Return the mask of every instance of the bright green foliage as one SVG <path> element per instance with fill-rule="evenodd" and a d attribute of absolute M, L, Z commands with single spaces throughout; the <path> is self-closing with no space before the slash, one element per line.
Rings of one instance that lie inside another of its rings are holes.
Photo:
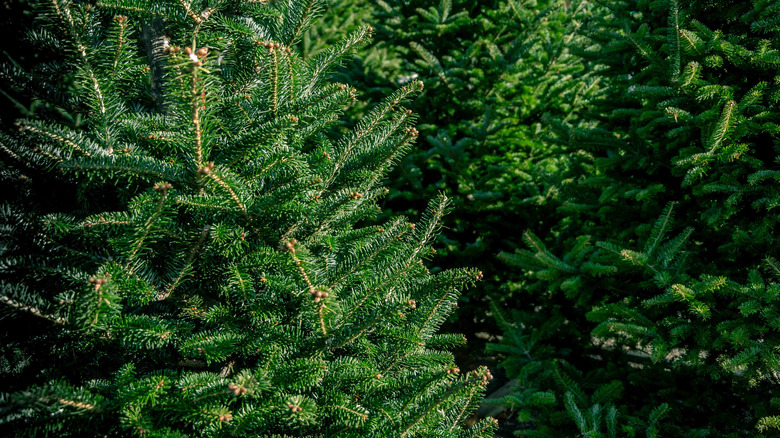
<path fill-rule="evenodd" d="M 40 13 L 39 41 L 57 46 L 75 80 L 65 97 L 83 121 L 81 130 L 46 117 L 18 121 L 18 134 L 1 136 L 6 185 L 13 184 L 25 195 L 2 206 L 1 288 L 3 393 L 0 423 L 4 436 L 147 436 L 488 437 L 494 424 L 485 420 L 466 430 L 461 427 L 491 375 L 484 369 L 460 374 L 447 350 L 466 341 L 462 336 L 436 333 L 456 304 L 460 289 L 478 279 L 476 270 L 457 269 L 430 274 L 424 265 L 446 208 L 445 196 L 433 202 L 416 225 L 400 218 L 381 225 L 361 226 L 361 221 L 377 216 L 377 199 L 387 192 L 378 183 L 417 135 L 412 112 L 402 105 L 423 86 L 414 80 L 387 97 L 342 137 L 325 135 L 355 95 L 353 87 L 328 81 L 330 69 L 370 37 L 366 26 L 305 61 L 294 49 L 322 4 L 309 0 L 272 3 L 109 0 L 95 4 L 54 0 Z M 50 206 L 36 205 L 54 188 L 72 197 Z M 48 175 L 42 184 L 29 175 Z"/>
<path fill-rule="evenodd" d="M 523 268 L 537 307 L 501 317 L 507 334 L 496 350 L 507 353 L 506 367 L 519 381 L 519 391 L 513 397 L 529 427 L 528 436 L 570 436 L 578 431 L 585 436 L 745 436 L 778 432 L 776 387 L 780 370 L 780 293 L 775 206 L 780 200 L 776 176 L 780 142 L 780 42 L 779 3 L 775 1 L 646 1 L 620 0 L 603 2 L 610 11 L 588 25 L 589 42 L 578 53 L 596 66 L 608 87 L 602 99 L 592 102 L 595 130 L 557 125 L 574 163 L 568 177 L 578 182 L 563 193 L 568 202 L 560 208 L 568 217 L 556 228 L 555 245 L 569 250 L 555 251 L 534 233 L 525 233 L 528 250 L 503 254 L 508 263 Z M 617 410 L 616 435 L 611 433 L 609 420 L 597 426 L 595 410 L 606 419 L 613 408 Z"/>

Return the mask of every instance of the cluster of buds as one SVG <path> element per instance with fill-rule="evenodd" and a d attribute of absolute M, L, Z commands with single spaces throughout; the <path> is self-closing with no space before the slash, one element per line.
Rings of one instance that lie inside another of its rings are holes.
<path fill-rule="evenodd" d="M 293 253 L 295 253 L 295 248 L 294 248 L 297 243 L 297 239 L 293 238 L 284 245 L 286 249 Z"/>
<path fill-rule="evenodd" d="M 221 422 L 226 422 L 231 420 L 233 416 L 232 415 L 231 413 L 225 413 L 227 414 L 222 414 L 218 416 L 218 420 Z"/>
<path fill-rule="evenodd" d="M 214 164 L 213 162 L 209 162 L 202 168 L 198 169 L 197 174 L 201 175 L 205 175 L 210 173 L 213 169 L 214 168 Z"/>
<path fill-rule="evenodd" d="M 127 21 L 128 17 L 123 15 L 117 15 L 112 18 L 116 21 L 121 25 L 124 26 L 124 23 Z"/>
<path fill-rule="evenodd" d="M 309 293 L 314 297 L 314 302 L 318 303 L 322 301 L 322 299 L 327 298 L 329 297 L 329 293 L 326 291 L 319 290 L 313 287 L 309 289 Z"/>
<path fill-rule="evenodd" d="M 475 370 L 472 372 L 475 377 L 480 377 L 482 386 L 487 386 L 489 382 L 493 379 L 493 376 L 488 368 L 482 366 L 480 370 Z"/>
<path fill-rule="evenodd" d="M 302 411 L 302 408 L 299 406 L 295 405 L 291 403 L 288 403 L 288 408 L 292 411 L 290 412 L 296 413 Z"/>
<path fill-rule="evenodd" d="M 410 127 L 408 127 L 404 129 L 404 133 L 405 132 L 411 136 L 416 136 L 420 133 L 419 132 L 416 128 Z"/>
<path fill-rule="evenodd" d="M 188 56 L 191 61 L 196 65 L 202 65 L 202 60 L 207 56 L 209 51 L 208 47 L 204 46 L 194 51 L 189 47 L 185 47 L 185 52 Z"/>
<path fill-rule="evenodd" d="M 318 177 L 319 178 L 316 178 L 312 180 L 312 184 L 318 184 L 323 182 L 323 179 Z"/>
<path fill-rule="evenodd" d="M 416 309 L 416 301 L 414 300 L 409 300 L 407 303 L 410 308 L 412 309 Z"/>
<path fill-rule="evenodd" d="M 170 183 L 165 183 L 163 184 L 157 184 L 152 188 L 156 191 L 160 191 L 165 192 L 173 187 L 172 186 Z"/>
<path fill-rule="evenodd" d="M 229 383 L 228 388 L 237 396 L 242 395 L 247 393 L 248 389 L 246 387 L 237 385 L 233 383 Z"/>
<path fill-rule="evenodd" d="M 298 122 L 299 120 L 299 118 L 297 116 L 293 115 L 291 115 L 290 118 L 291 121 L 294 122 Z"/>
<path fill-rule="evenodd" d="M 353 192 L 349 195 L 354 199 L 358 199 L 362 197 L 363 195 L 361 193 L 357 192 Z"/>
<path fill-rule="evenodd" d="M 456 374 L 460 372 L 460 369 L 457 367 L 452 367 L 446 370 L 446 374 Z"/>
<path fill-rule="evenodd" d="M 94 290 L 99 290 L 102 286 L 103 285 L 107 283 L 108 281 L 107 279 L 101 278 L 90 277 L 88 280 L 89 283 L 94 285 Z"/>
<path fill-rule="evenodd" d="M 415 230 L 416 226 L 416 224 L 414 223 L 410 223 L 409 226 L 412 230 Z"/>
<path fill-rule="evenodd" d="M 476 279 L 479 280 L 481 280 L 483 277 L 483 273 L 482 271 L 478 271 L 476 275 Z"/>
<path fill-rule="evenodd" d="M 256 41 L 256 44 L 260 45 L 268 49 L 272 54 L 278 50 L 291 54 L 291 50 L 289 47 L 283 46 L 279 42 L 274 42 Z"/>
<path fill-rule="evenodd" d="M 161 389 L 164 385 L 166 380 L 162 379 L 157 383 L 156 388 L 157 390 Z"/>
<path fill-rule="evenodd" d="M 179 53 L 181 50 L 182 49 L 178 46 L 167 46 L 163 49 L 163 53 L 168 54 Z"/>

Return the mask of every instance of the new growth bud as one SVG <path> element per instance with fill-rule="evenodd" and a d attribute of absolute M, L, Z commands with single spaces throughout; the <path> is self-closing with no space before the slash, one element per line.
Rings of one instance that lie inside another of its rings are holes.
<path fill-rule="evenodd" d="M 202 168 L 198 169 L 197 174 L 202 175 L 210 174 L 214 167 L 214 163 L 213 162 L 209 162 Z"/>

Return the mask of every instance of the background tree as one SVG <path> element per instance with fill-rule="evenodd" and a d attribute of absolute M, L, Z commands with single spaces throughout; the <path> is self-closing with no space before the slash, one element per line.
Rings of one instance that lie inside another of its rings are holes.
<path fill-rule="evenodd" d="M 390 214 L 414 215 L 425 209 L 426 200 L 441 190 L 453 199 L 453 212 L 445 221 L 445 229 L 439 238 L 437 267 L 455 267 L 466 261 L 482 269 L 487 279 L 461 299 L 457 329 L 495 334 L 499 332 L 488 312 L 488 300 L 501 300 L 514 307 L 522 277 L 510 274 L 496 258 L 497 253 L 517 249 L 521 238 L 519 231 L 528 226 L 541 231 L 554 224 L 561 182 L 559 176 L 569 164 L 551 137 L 549 117 L 577 125 L 589 98 L 599 90 L 586 64 L 569 53 L 569 47 L 577 41 L 579 29 L 592 13 L 593 5 L 584 1 L 417 1 L 375 1 L 369 18 L 377 30 L 377 44 L 364 50 L 361 62 L 351 63 L 339 72 L 339 77 L 354 85 L 375 103 L 382 92 L 416 79 L 425 81 L 427 87 L 412 105 L 421 114 L 419 128 L 424 139 L 390 175 L 392 190 L 385 204 Z M 351 17 L 364 11 L 351 1 L 335 1 L 318 28 L 317 35 L 334 35 Z M 482 354 L 483 344 L 473 343 L 461 360 L 472 362 Z"/>
<path fill-rule="evenodd" d="M 531 232 L 525 234 L 528 249 L 503 255 L 508 264 L 521 267 L 528 278 L 526 287 L 540 305 L 502 316 L 505 338 L 493 349 L 507 354 L 505 367 L 520 380 L 516 393 L 505 399 L 519 408 L 525 436 L 557 436 L 579 434 L 587 436 L 743 436 L 777 431 L 778 321 L 778 277 L 776 225 L 778 133 L 780 86 L 778 79 L 780 36 L 776 1 L 616 1 L 603 1 L 609 13 L 596 15 L 587 28 L 588 41 L 578 54 L 596 66 L 606 88 L 603 97 L 594 101 L 588 119 L 598 124 L 593 130 L 560 125 L 558 132 L 573 163 L 568 177 L 578 182 L 562 195 L 567 201 L 560 210 L 567 218 L 557 226 L 554 244 L 568 246 L 568 250 L 556 250 Z"/>
<path fill-rule="evenodd" d="M 462 336 L 436 333 L 455 305 L 461 288 L 478 280 L 477 270 L 459 269 L 430 274 L 424 265 L 448 202 L 444 196 L 433 202 L 417 224 L 400 218 L 378 225 L 362 225 L 378 214 L 382 177 L 416 137 L 412 112 L 403 106 L 423 85 L 415 80 L 391 94 L 341 137 L 328 134 L 355 94 L 353 87 L 329 81 L 329 70 L 368 39 L 372 29 L 363 26 L 337 44 L 305 60 L 293 49 L 323 5 L 318 2 L 154 2 L 123 0 L 94 3 L 55 1 L 43 6 L 33 38 L 60 53 L 74 85 L 58 93 L 82 122 L 75 126 L 50 113 L 17 121 L 18 133 L 0 136 L 6 183 L 25 195 L 2 205 L 1 275 L 3 387 L 0 429 L 17 436 L 339 436 L 491 436 L 493 423 L 486 420 L 467 430 L 460 428 L 491 376 L 486 369 L 460 373 L 447 349 L 466 341 Z M 49 204 L 45 192 L 57 188 L 69 201 Z"/>

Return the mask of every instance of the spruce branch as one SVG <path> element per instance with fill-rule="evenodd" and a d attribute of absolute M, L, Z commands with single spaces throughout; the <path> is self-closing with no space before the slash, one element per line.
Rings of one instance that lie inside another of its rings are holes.
<path fill-rule="evenodd" d="M 23 304 L 4 295 L 5 296 L 0 296 L 0 301 L 9 306 L 18 310 L 22 311 L 27 312 L 38 317 L 48 320 L 56 324 L 61 325 L 65 325 L 68 323 L 64 318 L 44 313 L 42 311 L 35 307 Z"/>
<path fill-rule="evenodd" d="M 117 39 L 117 45 L 112 66 L 111 72 L 111 76 L 115 76 L 116 71 L 122 51 L 123 47 L 127 41 L 125 39 L 125 33 L 127 29 L 127 23 L 126 25 L 127 18 L 126 16 L 118 15 L 114 17 L 115 22 L 116 21 L 119 28 L 119 33 Z"/>
<path fill-rule="evenodd" d="M 127 258 L 128 260 L 126 265 L 130 273 L 134 271 L 130 268 L 130 264 L 137 254 L 151 230 L 155 222 L 160 216 L 168 194 L 167 190 L 159 190 L 160 194 L 154 213 L 146 220 L 143 226 L 143 230 L 141 236 L 138 238 L 136 243 Z"/>
<path fill-rule="evenodd" d="M 209 234 L 211 227 L 207 225 L 203 227 L 203 228 L 198 239 L 192 247 L 191 247 L 184 264 L 174 280 L 168 286 L 165 291 L 157 296 L 157 300 L 159 301 L 167 299 L 181 282 L 187 274 L 195 259 L 195 257 L 201 249 Z"/>
<path fill-rule="evenodd" d="M 16 123 L 20 131 L 28 131 L 51 139 L 64 144 L 87 157 L 92 157 L 92 154 L 70 139 L 68 139 L 64 133 L 58 133 L 41 126 L 35 126 L 25 121 Z"/>
<path fill-rule="evenodd" d="M 193 52 L 194 48 L 187 47 L 185 50 L 191 57 L 192 63 L 190 73 L 190 106 L 192 121 L 194 140 L 193 146 L 196 169 L 203 169 L 203 158 L 202 131 L 200 114 L 201 106 L 205 106 L 205 102 L 201 103 L 201 92 L 199 89 L 199 71 L 202 64 L 198 56 Z"/>
<path fill-rule="evenodd" d="M 476 384 L 477 385 L 486 386 L 488 382 L 492 377 L 486 367 L 482 367 L 478 370 L 475 370 L 469 373 L 465 380 L 452 385 L 450 389 L 445 393 L 437 398 L 436 402 L 431 405 L 413 420 L 402 432 L 398 437 L 403 438 L 410 433 L 412 429 L 440 406 L 451 398 L 457 395 L 466 388 Z"/>

